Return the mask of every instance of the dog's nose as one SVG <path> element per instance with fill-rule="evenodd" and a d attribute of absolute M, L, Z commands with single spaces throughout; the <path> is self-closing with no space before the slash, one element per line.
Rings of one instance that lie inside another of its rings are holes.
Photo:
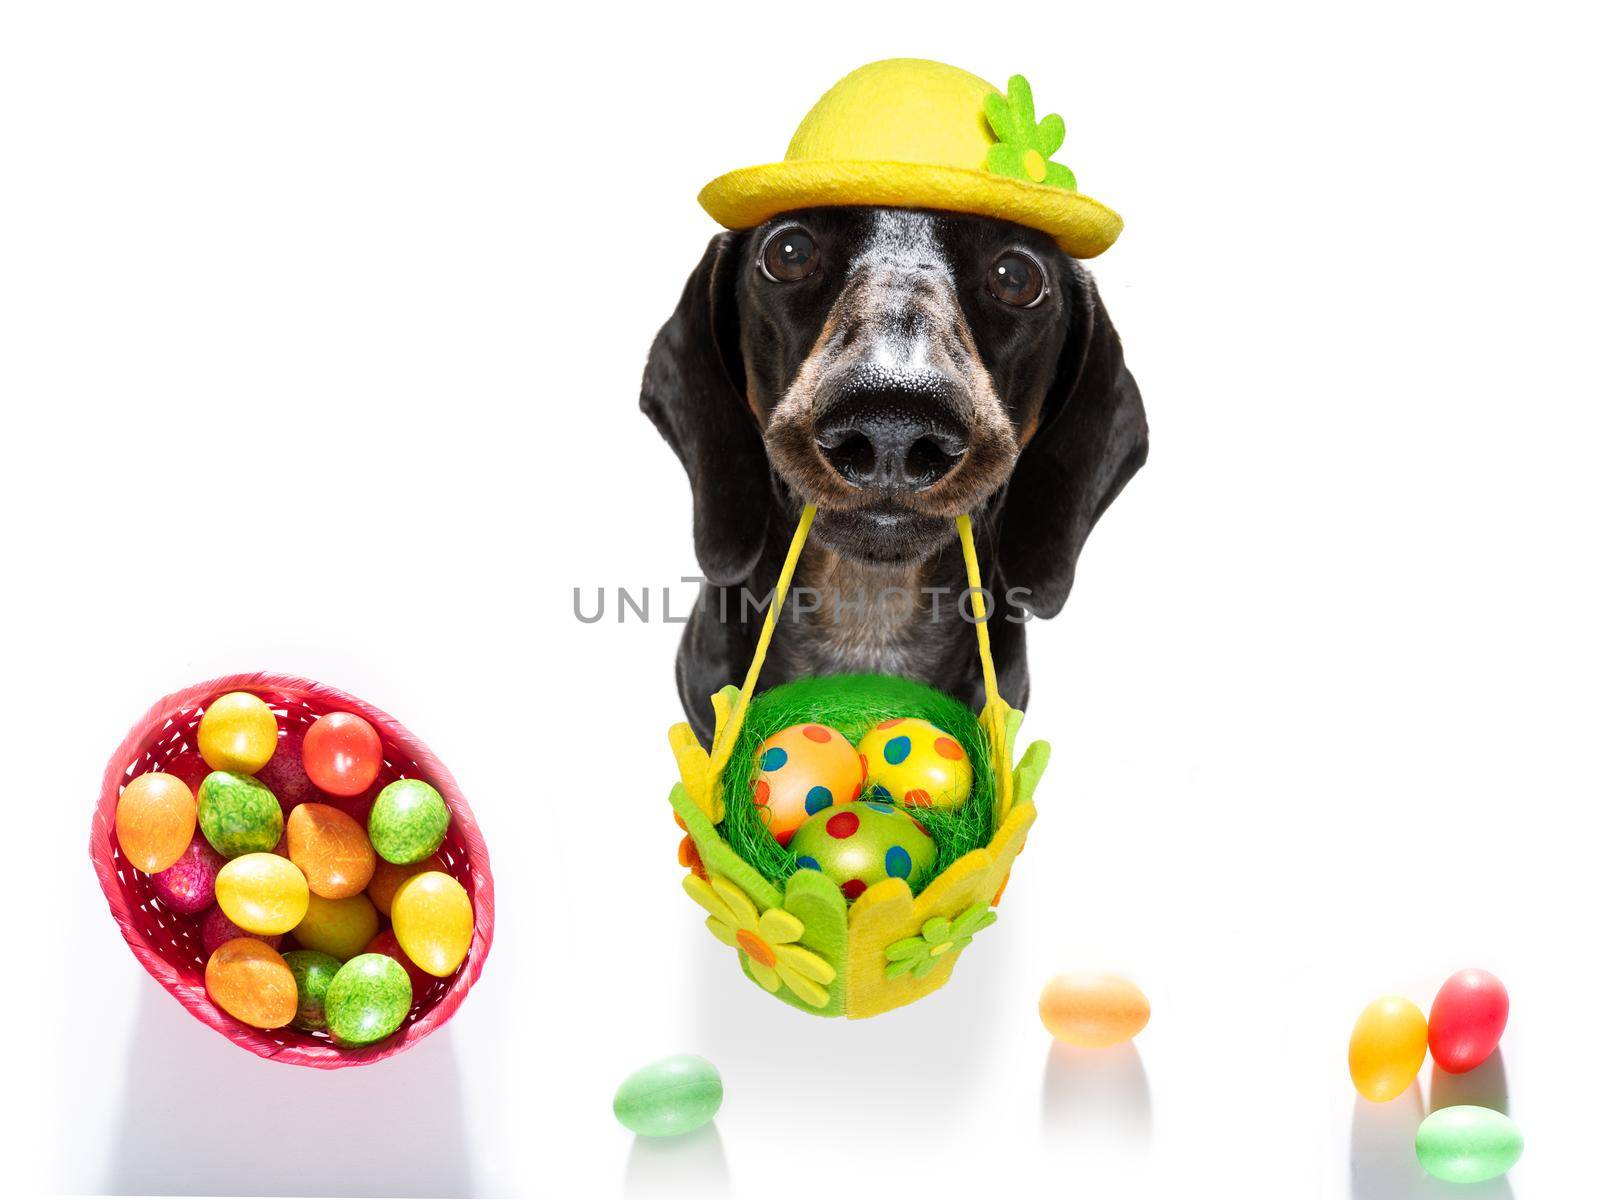
<path fill-rule="evenodd" d="M 828 405 L 815 423 L 814 436 L 820 451 L 837 473 L 854 487 L 892 492 L 925 490 L 950 472 L 968 449 L 967 430 L 946 405 L 920 391 L 876 389 L 856 390 Z"/>

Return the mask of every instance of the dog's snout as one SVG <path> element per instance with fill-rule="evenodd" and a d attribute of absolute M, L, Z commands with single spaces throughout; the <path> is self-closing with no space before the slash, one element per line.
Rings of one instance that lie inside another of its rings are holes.
<path fill-rule="evenodd" d="M 952 470 L 967 451 L 969 430 L 957 413 L 951 382 L 941 377 L 889 384 L 875 383 L 844 388 L 819 413 L 813 431 L 819 451 L 838 474 L 853 487 L 888 492 L 920 491 L 932 486 Z"/>

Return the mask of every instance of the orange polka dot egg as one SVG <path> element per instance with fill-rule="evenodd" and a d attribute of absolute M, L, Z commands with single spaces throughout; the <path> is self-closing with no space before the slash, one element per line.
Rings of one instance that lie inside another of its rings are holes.
<path fill-rule="evenodd" d="M 929 807 L 956 808 L 966 803 L 973 786 L 973 765 L 960 743 L 948 733 L 922 718 L 908 717 L 886 719 L 866 734 L 858 746 L 870 785 L 866 791 L 870 798 L 890 800 L 908 808 Z"/>
<path fill-rule="evenodd" d="M 808 817 L 838 803 L 851 801 L 859 797 L 865 778 L 866 761 L 844 735 L 832 727 L 816 723 L 803 723 L 784 728 L 761 742 L 755 755 L 757 773 L 753 783 L 753 803 L 765 812 L 767 828 L 779 843 L 786 846 Z"/>

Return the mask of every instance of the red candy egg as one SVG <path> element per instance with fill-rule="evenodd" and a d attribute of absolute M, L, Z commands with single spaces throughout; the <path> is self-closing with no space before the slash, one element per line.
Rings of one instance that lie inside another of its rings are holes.
<path fill-rule="evenodd" d="M 410 979 L 414 998 L 419 1000 L 437 980 L 425 972 L 410 959 L 402 949 L 394 932 L 390 929 L 377 934 L 365 948 L 364 953 L 373 953 L 382 954 L 394 959 L 401 965 Z"/>
<path fill-rule="evenodd" d="M 1483 970 L 1465 969 L 1451 976 L 1440 989 L 1433 1003 L 1428 1022 L 1428 1045 L 1435 1062 L 1444 1071 L 1454 1074 L 1467 1072 L 1484 1062 L 1496 1049 L 1507 1022 L 1509 1001 L 1505 986 L 1493 975 Z"/>
<path fill-rule="evenodd" d="M 291 726 L 280 740 L 279 747 L 267 764 L 256 773 L 256 778 L 269 789 L 278 800 L 286 817 L 298 804 L 323 798 L 306 772 L 302 759 L 302 747 L 306 736 L 304 728 Z"/>
<path fill-rule="evenodd" d="M 318 788 L 334 796 L 348 797 L 360 795 L 374 782 L 383 763 L 383 748 L 379 736 L 371 724 L 355 713 L 335 712 L 319 718 L 306 732 L 302 748 L 303 766 L 312 783 Z"/>
<path fill-rule="evenodd" d="M 240 937 L 254 937 L 275 950 L 281 945 L 282 935 L 260 935 L 252 934 L 233 923 L 222 910 L 219 905 L 210 909 L 203 918 L 201 926 L 201 939 L 205 954 L 209 957 L 221 945 Z"/>

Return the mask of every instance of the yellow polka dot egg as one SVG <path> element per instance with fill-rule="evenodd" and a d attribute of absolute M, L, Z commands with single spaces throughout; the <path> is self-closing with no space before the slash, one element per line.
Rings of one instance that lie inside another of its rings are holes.
<path fill-rule="evenodd" d="M 757 772 L 753 785 L 753 802 L 765 812 L 769 832 L 783 845 L 787 845 L 797 829 L 811 815 L 834 804 L 856 800 L 864 781 L 865 761 L 844 735 L 834 728 L 813 722 L 786 727 L 762 741 L 755 754 Z"/>
<path fill-rule="evenodd" d="M 890 800 L 907 808 L 930 807 L 955 808 L 965 804 L 971 792 L 974 777 L 971 761 L 960 743 L 946 732 L 922 718 L 906 717 L 887 719 L 868 732 L 858 745 L 869 783 L 867 793 L 869 798 Z"/>

